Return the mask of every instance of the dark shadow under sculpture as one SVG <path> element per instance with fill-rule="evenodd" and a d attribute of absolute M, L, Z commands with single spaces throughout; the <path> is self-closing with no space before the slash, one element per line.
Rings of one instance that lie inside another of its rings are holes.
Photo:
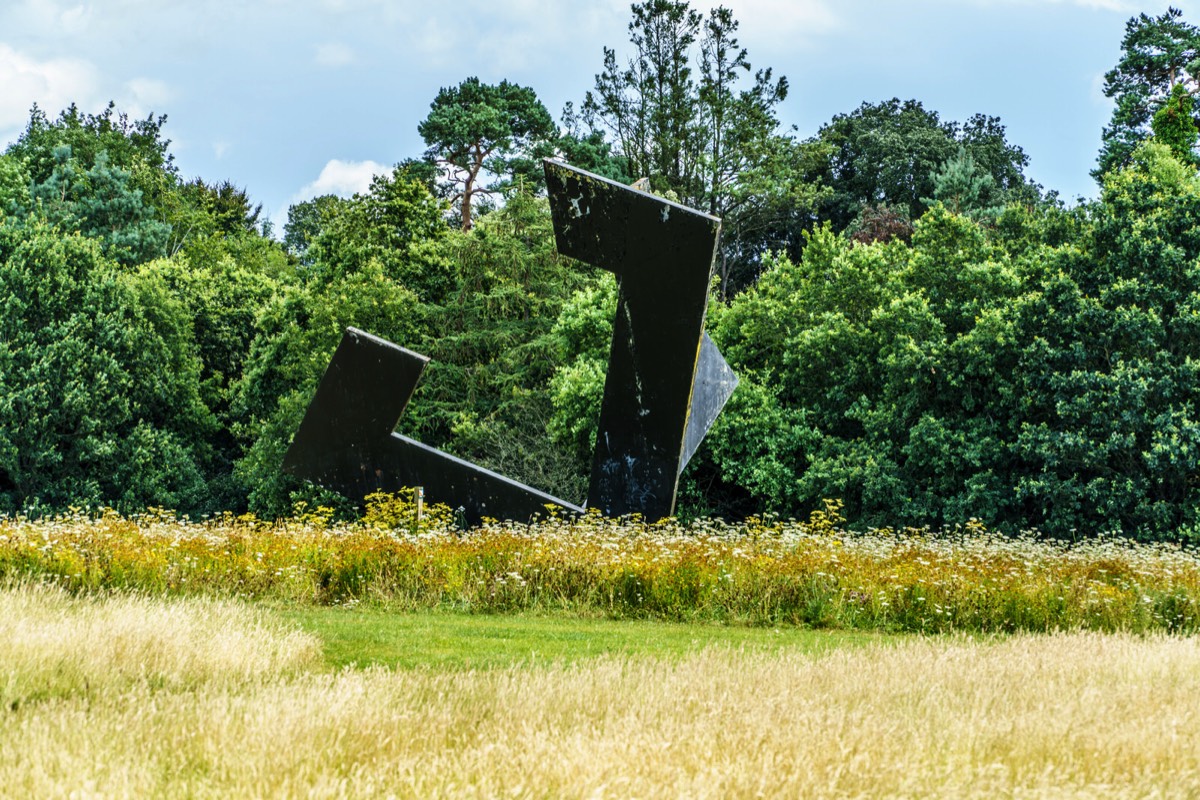
<path fill-rule="evenodd" d="M 550 159 L 545 168 L 558 249 L 562 253 L 615 273 L 619 285 L 618 307 L 594 455 L 587 504 L 611 516 L 638 513 L 650 521 L 673 515 L 679 476 L 738 382 L 703 328 L 721 220 Z M 471 524 L 487 517 L 525 521 L 554 507 L 578 513 L 582 508 L 393 432 L 428 358 L 356 329 L 348 328 L 284 459 L 284 470 L 355 499 L 376 491 L 423 485 L 427 500 L 463 508 Z"/>

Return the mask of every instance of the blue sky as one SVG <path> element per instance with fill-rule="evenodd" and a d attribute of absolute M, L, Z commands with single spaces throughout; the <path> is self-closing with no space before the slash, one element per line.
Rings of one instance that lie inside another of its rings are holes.
<path fill-rule="evenodd" d="M 348 193 L 364 188 L 373 173 L 424 150 L 416 130 L 438 90 L 475 74 L 488 83 L 505 79 L 532 87 L 557 119 L 566 101 L 578 102 L 593 84 L 606 44 L 628 55 L 629 0 L 459 0 L 441 5 L 394 0 L 0 0 L 0 147 L 19 135 L 34 101 L 53 115 L 73 100 L 85 111 L 100 111 L 110 98 L 133 116 L 167 113 L 166 133 L 183 175 L 239 184 L 280 223 L 290 203 L 325 192 Z M 792 84 L 780 116 L 806 138 L 836 113 L 851 111 L 864 101 L 916 98 L 946 119 L 962 120 L 977 112 L 1001 117 L 1009 137 L 1030 156 L 1029 175 L 1069 199 L 1096 194 L 1090 175 L 1112 104 L 1102 93 L 1103 74 L 1117 62 L 1126 20 L 1142 11 L 1157 17 L 1169 4 L 1113 0 L 725 0 L 741 24 L 739 36 L 755 68 L 771 66 Z M 1200 2 L 1175 2 L 1187 21 L 1200 25 Z M 703 11 L 715 3 L 692 2 Z"/>

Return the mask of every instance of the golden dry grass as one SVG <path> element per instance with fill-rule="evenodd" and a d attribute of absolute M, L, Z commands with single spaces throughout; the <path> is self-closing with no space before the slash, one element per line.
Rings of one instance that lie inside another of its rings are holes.
<path fill-rule="evenodd" d="M 141 675 L 129 660 L 146 656 L 137 646 L 84 659 L 85 687 L 0 709 L 0 795 L 8 797 L 629 797 L 1196 797 L 1200 790 L 1200 639 L 1071 633 L 982 641 L 959 638 L 910 639 L 819 655 L 708 650 L 680 659 L 606 658 L 549 668 L 516 667 L 481 672 L 389 671 L 298 672 L 309 646 L 261 619 L 250 609 L 228 605 L 220 629 L 255 633 L 225 647 L 267 648 L 254 669 L 192 669 L 188 681 L 105 678 L 112 671 Z M 22 641 L 22 663 L 53 670 L 66 651 L 104 649 L 105 629 L 121 629 L 120 600 L 68 601 L 56 614 L 44 615 L 19 600 L 3 607 L 4 642 Z M 162 616 L 146 630 L 167 640 L 176 626 L 203 626 L 215 617 L 213 604 L 189 600 L 167 602 L 177 616 Z M 156 611 L 133 600 L 127 613 L 152 618 Z M 67 622 L 112 614 L 102 626 Z"/>
<path fill-rule="evenodd" d="M 289 630 L 246 605 L 207 598 L 181 600 L 129 595 L 74 597 L 57 587 L 30 584 L 0 588 L 0 709 L 40 699 L 80 695 L 92 697 L 141 685 L 178 690 L 219 683 L 244 684 L 264 676 L 271 681 L 317 662 L 321 644 L 311 635 Z"/>

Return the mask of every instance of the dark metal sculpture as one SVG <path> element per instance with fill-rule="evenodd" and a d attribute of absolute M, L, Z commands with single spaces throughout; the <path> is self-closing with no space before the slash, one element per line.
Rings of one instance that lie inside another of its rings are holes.
<path fill-rule="evenodd" d="M 352 497 L 361 498 L 375 491 L 395 492 L 405 487 L 423 486 L 426 501 L 463 507 L 468 523 L 477 524 L 484 516 L 527 521 L 536 514 L 545 514 L 549 505 L 580 513 L 581 508 L 392 431 L 409 400 L 429 358 L 354 328 L 348 328 L 338 347 L 284 459 L 284 470 Z"/>
<path fill-rule="evenodd" d="M 639 512 L 652 521 L 673 514 L 680 472 L 736 384 L 733 375 L 710 340 L 704 348 L 703 326 L 721 223 L 719 219 L 555 161 L 546 161 L 545 168 L 558 251 L 616 274 L 619 288 L 618 305 L 591 475 L 588 504 L 614 516 Z M 696 425 L 689 424 L 697 366 L 706 357 L 701 373 L 706 379 Z"/>
<path fill-rule="evenodd" d="M 587 503 L 611 516 L 638 513 L 653 521 L 673 514 L 679 476 L 737 384 L 737 379 L 702 329 L 721 220 L 550 159 L 544 164 L 559 251 L 617 274 L 619 298 Z M 463 507 L 469 523 L 485 517 L 526 520 L 550 506 L 581 513 L 579 507 L 393 432 L 428 358 L 353 328 L 348 328 L 285 457 L 284 469 L 352 497 L 422 485 L 428 500 Z"/>

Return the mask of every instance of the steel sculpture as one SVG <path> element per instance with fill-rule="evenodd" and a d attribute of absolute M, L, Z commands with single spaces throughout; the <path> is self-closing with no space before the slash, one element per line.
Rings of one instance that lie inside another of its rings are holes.
<path fill-rule="evenodd" d="M 545 168 L 558 249 L 562 253 L 617 274 L 618 302 L 587 503 L 611 516 L 637 513 L 652 521 L 673 514 L 680 474 L 736 386 L 738 380 L 702 329 L 721 220 L 653 195 L 549 159 Z M 428 358 L 356 329 L 348 328 L 284 459 L 284 470 L 352 497 L 420 485 L 429 501 L 463 507 L 469 523 L 485 517 L 526 520 L 551 506 L 579 513 L 582 508 L 393 432 Z"/>
<path fill-rule="evenodd" d="M 673 514 L 680 472 L 736 384 L 714 345 L 703 347 L 703 326 L 721 223 L 717 218 L 549 159 L 545 168 L 558 251 L 616 274 L 618 282 L 618 303 L 587 503 L 613 516 L 638 512 L 651 521 Z M 689 437 L 689 419 L 698 364 L 708 354 L 700 374 L 727 376 L 703 387 L 704 411 Z M 690 438 L 694 447 L 684 448 Z"/>
<path fill-rule="evenodd" d="M 484 517 L 527 520 L 537 514 L 545 514 L 549 505 L 580 513 L 580 507 L 393 432 L 429 358 L 357 329 L 347 328 L 284 459 L 284 470 L 353 498 L 362 498 L 375 491 L 395 492 L 405 487 L 423 486 L 426 501 L 463 507 L 467 521 L 474 525 Z"/>

